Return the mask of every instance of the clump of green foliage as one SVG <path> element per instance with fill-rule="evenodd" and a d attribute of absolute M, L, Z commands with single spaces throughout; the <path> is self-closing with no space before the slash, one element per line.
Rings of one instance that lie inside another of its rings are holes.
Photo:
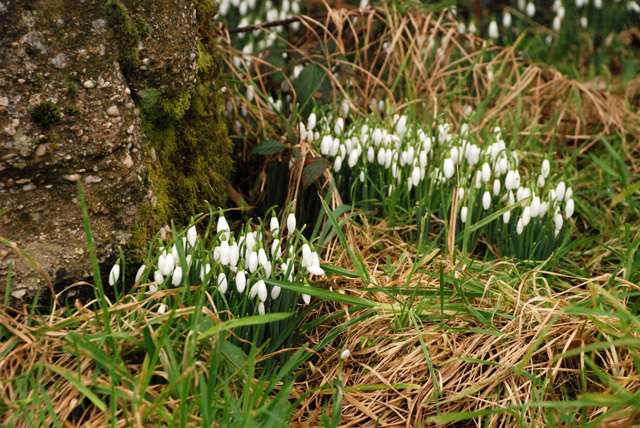
<path fill-rule="evenodd" d="M 144 39 L 149 36 L 152 32 L 153 28 L 140 17 L 136 17 L 135 22 L 135 27 L 137 31 L 140 38 Z"/>
<path fill-rule="evenodd" d="M 61 113 L 59 109 L 56 104 L 50 101 L 42 101 L 33 107 L 31 111 L 31 116 L 33 121 L 41 126 L 46 129 L 50 128 L 53 124 L 59 121 L 61 117 Z"/>
<path fill-rule="evenodd" d="M 75 96 L 79 91 L 78 85 L 74 82 L 69 82 L 67 86 L 68 93 L 71 95 Z"/>
<path fill-rule="evenodd" d="M 64 110 L 65 114 L 70 115 L 74 115 L 78 113 L 79 111 L 79 107 L 76 105 L 72 105 L 70 106 L 66 106 Z"/>
<path fill-rule="evenodd" d="M 139 64 L 138 47 L 140 39 L 140 34 L 136 26 L 132 25 L 127 9 L 121 2 L 114 0 L 109 0 L 104 7 L 108 24 L 113 30 L 116 35 L 116 40 L 118 47 L 118 61 L 124 74 L 128 74 L 134 71 Z"/>

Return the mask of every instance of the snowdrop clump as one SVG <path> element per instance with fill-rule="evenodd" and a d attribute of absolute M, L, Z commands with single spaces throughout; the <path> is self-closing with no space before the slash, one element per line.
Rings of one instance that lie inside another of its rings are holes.
<path fill-rule="evenodd" d="M 318 254 L 313 245 L 307 241 L 296 224 L 294 213 L 287 214 L 282 224 L 273 213 L 269 221 L 255 226 L 247 222 L 239 232 L 232 232 L 224 215 L 220 210 L 215 229 L 207 230 L 204 239 L 199 235 L 194 224 L 188 229 L 185 236 L 175 238 L 175 242 L 159 247 L 157 255 L 149 264 L 140 266 L 135 279 L 136 285 L 149 281 L 148 290 L 154 292 L 164 289 L 202 285 L 212 297 L 218 310 L 227 309 L 236 316 L 264 314 L 270 310 L 277 311 L 284 307 L 293 310 L 299 301 L 297 295 L 278 286 L 267 285 L 265 281 L 270 279 L 307 286 L 309 280 L 323 276 L 325 272 L 320 265 Z M 118 261 L 111 271 L 109 281 L 112 286 L 119 280 L 120 268 Z M 310 304 L 311 297 L 302 293 L 301 298 L 304 304 Z M 158 310 L 163 314 L 167 309 L 163 303 Z"/>
<path fill-rule="evenodd" d="M 461 240 L 465 225 L 472 225 L 492 215 L 495 219 L 481 229 L 484 236 L 498 245 L 500 255 L 513 255 L 520 258 L 545 257 L 557 247 L 563 238 L 575 208 L 573 192 L 559 176 L 551 174 L 551 162 L 545 158 L 538 169 L 526 176 L 515 151 L 510 150 L 502 130 L 495 127 L 483 141 L 464 124 L 457 133 L 452 132 L 453 126 L 445 122 L 437 123 L 432 129 L 414 122 L 405 115 L 397 114 L 385 121 L 373 116 L 346 124 L 344 118 L 329 115 L 319 118 L 313 113 L 305 124 L 300 125 L 301 138 L 313 142 L 319 153 L 331 161 L 337 185 L 345 200 L 362 205 L 370 211 L 382 210 L 382 217 L 388 218 L 400 213 L 411 213 L 422 218 L 426 212 L 445 220 L 449 219 L 453 194 L 457 191 L 457 217 L 461 225 L 456 229 Z"/>

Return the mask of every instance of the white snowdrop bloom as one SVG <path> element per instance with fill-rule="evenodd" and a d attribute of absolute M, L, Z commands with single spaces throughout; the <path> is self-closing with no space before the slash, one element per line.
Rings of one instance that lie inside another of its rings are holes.
<path fill-rule="evenodd" d="M 501 188 L 501 184 L 499 179 L 495 179 L 493 185 L 493 192 L 495 196 L 498 196 L 500 192 Z"/>
<path fill-rule="evenodd" d="M 431 138 L 429 137 L 425 137 L 425 138 L 422 142 L 423 148 L 424 150 L 427 154 L 430 153 L 432 144 L 431 142 Z"/>
<path fill-rule="evenodd" d="M 635 1 L 628 1 L 627 4 L 627 9 L 636 13 L 640 13 L 640 5 Z"/>
<path fill-rule="evenodd" d="M 458 189 L 458 200 L 460 201 L 464 198 L 464 194 L 465 194 L 464 188 L 460 187 Z"/>
<path fill-rule="evenodd" d="M 241 269 L 237 273 L 235 277 L 236 288 L 239 293 L 241 293 L 245 290 L 246 286 L 246 275 L 245 271 Z"/>
<path fill-rule="evenodd" d="M 529 1 L 526 7 L 526 13 L 529 18 L 533 18 L 536 12 L 536 9 L 534 3 L 531 1 Z"/>
<path fill-rule="evenodd" d="M 508 194 L 508 205 L 513 205 L 515 203 L 515 199 L 514 195 L 512 191 L 509 191 Z"/>
<path fill-rule="evenodd" d="M 503 221 L 505 224 L 509 223 L 511 215 L 511 213 L 512 212 L 508 211 L 503 214 Z"/>
<path fill-rule="evenodd" d="M 566 12 L 565 8 L 562 5 L 557 9 L 556 14 L 557 12 L 557 16 L 559 16 L 561 20 L 565 18 Z"/>
<path fill-rule="evenodd" d="M 230 250 L 230 256 L 229 265 L 232 267 L 236 267 L 240 257 L 238 244 L 234 241 L 232 245 L 231 243 Z"/>
<path fill-rule="evenodd" d="M 480 189 L 482 186 L 482 174 L 480 170 L 477 170 L 476 172 L 475 183 L 475 187 L 476 189 Z"/>
<path fill-rule="evenodd" d="M 179 252 L 178 254 L 177 246 L 174 244 L 171 249 L 171 255 L 176 266 L 179 264 Z"/>
<path fill-rule="evenodd" d="M 222 240 L 220 244 L 220 256 L 219 261 L 221 264 L 226 266 L 230 264 L 230 248 L 229 244 L 226 240 Z"/>
<path fill-rule="evenodd" d="M 349 102 L 345 99 L 344 98 L 341 102 L 341 112 L 343 117 L 347 117 L 348 114 L 350 110 Z"/>
<path fill-rule="evenodd" d="M 389 148 L 388 148 L 385 153 L 385 161 L 384 165 L 387 169 L 390 167 L 391 163 L 394 159 L 394 152 Z"/>
<path fill-rule="evenodd" d="M 554 32 L 559 32 L 561 27 L 561 20 L 560 16 L 556 15 L 553 20 L 552 24 L 552 28 Z"/>
<path fill-rule="evenodd" d="M 164 260 L 164 262 L 162 266 L 160 266 L 160 259 L 158 263 L 161 273 L 165 276 L 166 276 L 170 275 L 173 271 L 175 267 L 174 258 L 170 255 L 165 255 Z"/>
<path fill-rule="evenodd" d="M 138 283 L 140 280 L 146 268 L 146 265 L 142 264 L 144 265 L 141 265 L 136 274 L 135 279 L 135 283 Z"/>
<path fill-rule="evenodd" d="M 526 187 L 527 188 L 523 188 L 522 193 L 522 198 L 520 199 L 525 199 L 530 197 L 533 196 L 530 188 Z"/>
<path fill-rule="evenodd" d="M 227 14 L 231 3 L 228 1 L 227 1 L 224 0 L 219 3 L 219 12 L 221 16 L 226 16 Z"/>
<path fill-rule="evenodd" d="M 153 283 L 151 283 L 148 288 L 150 289 L 148 290 L 155 293 L 158 289 L 158 287 L 155 282 Z"/>
<path fill-rule="evenodd" d="M 419 156 L 418 156 L 421 169 L 425 169 L 427 165 L 428 158 L 427 157 L 427 152 L 423 150 L 424 151 L 420 151 Z"/>
<path fill-rule="evenodd" d="M 340 355 L 340 359 L 342 360 L 346 360 L 351 354 L 349 349 L 345 349 Z"/>
<path fill-rule="evenodd" d="M 532 199 L 531 204 L 531 217 L 538 217 L 540 213 L 541 202 L 539 197 L 535 195 Z"/>
<path fill-rule="evenodd" d="M 179 267 L 174 270 L 172 277 L 172 284 L 173 286 L 177 286 L 181 283 L 183 276 L 183 267 Z"/>
<path fill-rule="evenodd" d="M 549 206 L 549 203 L 545 201 L 540 204 L 540 211 L 539 215 L 541 218 L 544 217 L 544 216 L 548 210 Z"/>
<path fill-rule="evenodd" d="M 312 130 L 315 128 L 316 124 L 316 114 L 312 112 L 309 116 L 307 122 L 307 129 L 311 131 Z"/>
<path fill-rule="evenodd" d="M 257 254 L 258 260 L 258 262 L 260 266 L 266 266 L 264 265 L 268 264 L 268 258 L 264 249 L 264 248 L 260 247 Z"/>
<path fill-rule="evenodd" d="M 192 255 L 190 254 L 189 253 L 186 257 L 186 261 L 187 267 L 190 267 L 192 263 Z"/>
<path fill-rule="evenodd" d="M 489 25 L 488 32 L 488 34 L 491 39 L 495 39 L 499 37 L 499 33 L 498 26 L 495 20 L 492 20 Z"/>
<path fill-rule="evenodd" d="M 459 153 L 460 155 L 460 152 L 457 147 L 452 147 L 450 150 L 450 157 L 454 164 L 458 164 L 460 158 Z"/>
<path fill-rule="evenodd" d="M 164 314 L 166 312 L 167 308 L 168 307 L 164 304 L 160 304 L 157 310 L 158 313 L 160 314 Z"/>
<path fill-rule="evenodd" d="M 520 175 L 518 171 L 519 170 L 514 170 L 513 177 L 513 188 L 515 189 L 520 187 L 521 179 Z"/>
<path fill-rule="evenodd" d="M 519 187 L 516 192 L 516 199 L 519 203 L 524 197 L 524 189 L 523 187 Z"/>
<path fill-rule="evenodd" d="M 338 134 L 342 134 L 344 129 L 344 119 L 340 117 L 336 120 L 336 122 L 334 128 L 335 133 Z"/>
<path fill-rule="evenodd" d="M 270 223 L 270 231 L 273 232 L 279 230 L 279 222 L 276 216 L 274 214 L 271 216 Z"/>
<path fill-rule="evenodd" d="M 302 247 L 302 266 L 305 267 L 311 266 L 313 263 L 313 255 L 310 247 L 308 243 L 304 243 Z"/>
<path fill-rule="evenodd" d="M 488 210 L 491 205 L 491 196 L 489 192 L 490 191 L 485 191 L 483 195 L 483 206 L 484 210 Z"/>
<path fill-rule="evenodd" d="M 483 182 L 488 182 L 490 178 L 491 174 L 491 170 L 489 164 L 485 162 L 482 166 L 482 178 Z"/>
<path fill-rule="evenodd" d="M 322 139 L 320 147 L 321 154 L 325 155 L 329 155 L 333 143 L 333 139 L 330 135 L 325 135 Z"/>
<path fill-rule="evenodd" d="M 195 225 L 193 225 L 188 229 L 187 236 L 188 241 L 190 246 L 193 247 L 195 246 L 197 239 L 197 231 Z"/>
<path fill-rule="evenodd" d="M 411 146 L 407 149 L 406 154 L 406 163 L 409 164 L 413 163 L 415 155 L 415 150 L 413 146 Z"/>
<path fill-rule="evenodd" d="M 156 270 L 154 273 L 154 281 L 159 285 L 161 285 L 162 284 L 164 280 L 164 276 L 162 274 L 159 270 Z"/>
<path fill-rule="evenodd" d="M 256 270 L 258 266 L 258 254 L 256 251 L 252 251 L 250 254 L 248 268 L 249 266 L 249 272 L 253 274 Z"/>
<path fill-rule="evenodd" d="M 265 307 L 264 302 L 259 302 L 257 307 L 259 315 L 265 315 L 266 311 Z"/>
<path fill-rule="evenodd" d="M 324 270 L 317 266 L 314 265 L 307 267 L 307 270 L 310 274 L 320 276 L 324 275 Z"/>
<path fill-rule="evenodd" d="M 307 131 L 304 138 L 308 143 L 312 143 L 314 140 L 314 135 L 313 131 Z"/>
<path fill-rule="evenodd" d="M 563 225 L 563 218 L 561 214 L 560 213 L 556 213 L 554 217 L 554 221 L 556 230 L 558 230 L 562 229 Z"/>
<path fill-rule="evenodd" d="M 380 144 L 382 140 L 382 133 L 380 129 L 378 128 L 376 128 L 373 132 L 372 136 L 372 140 L 373 140 L 375 146 L 378 147 Z"/>
<path fill-rule="evenodd" d="M 222 272 L 219 275 L 217 280 L 218 290 L 221 294 L 225 294 L 228 288 L 228 284 L 226 275 Z"/>
<path fill-rule="evenodd" d="M 299 125 L 299 134 L 301 139 L 305 139 L 306 135 L 306 128 L 304 124 L 305 123 L 300 122 Z"/>
<path fill-rule="evenodd" d="M 258 297 L 260 301 L 265 302 L 268 296 L 268 291 L 265 283 L 264 280 L 260 280 L 253 286 L 257 288 L 256 292 Z"/>
<path fill-rule="evenodd" d="M 226 219 L 222 213 L 221 213 L 218 220 L 217 227 L 217 233 L 220 234 L 226 238 L 226 240 L 230 240 L 230 229 Z"/>
<path fill-rule="evenodd" d="M 545 185 L 545 177 L 544 179 L 543 175 L 539 175 L 537 179 L 537 185 L 539 188 L 543 188 Z"/>
<path fill-rule="evenodd" d="M 521 217 L 520 219 L 518 219 L 516 230 L 517 234 L 520 235 L 522 234 L 524 227 L 523 221 Z"/>
<path fill-rule="evenodd" d="M 220 250 L 220 246 L 216 246 L 214 249 L 213 256 L 215 262 L 219 262 L 221 253 Z"/>
<path fill-rule="evenodd" d="M 582 16 L 580 19 L 580 24 L 583 29 L 586 29 L 588 25 L 588 21 L 586 16 Z"/>
<path fill-rule="evenodd" d="M 330 156 L 336 156 L 341 147 L 341 143 L 339 138 L 334 138 L 332 142 L 332 145 L 330 150 L 329 153 Z"/>
<path fill-rule="evenodd" d="M 531 208 L 530 206 L 526 206 L 523 211 L 523 212 L 522 216 L 523 226 L 527 226 L 530 222 L 531 218 Z"/>
<path fill-rule="evenodd" d="M 497 169 L 501 175 L 504 175 L 508 170 L 509 166 L 507 158 L 503 154 L 498 160 L 497 165 Z"/>
<path fill-rule="evenodd" d="M 364 171 L 360 171 L 359 177 L 360 181 L 360 182 L 364 183 L 365 179 L 365 175 Z"/>
<path fill-rule="evenodd" d="M 396 131 L 400 136 L 404 135 L 407 129 L 407 116 L 403 115 L 401 116 L 400 116 L 396 124 Z"/>
<path fill-rule="evenodd" d="M 558 183 L 555 190 L 557 197 L 557 198 L 560 203 L 563 199 L 565 194 L 566 187 L 564 182 L 562 181 Z"/>
<path fill-rule="evenodd" d="M 287 217 L 287 230 L 290 234 L 294 234 L 296 230 L 296 216 L 294 213 L 290 213 Z"/>
<path fill-rule="evenodd" d="M 460 218 L 463 223 L 466 223 L 467 219 L 468 209 L 469 208 L 465 206 L 461 208 L 460 214 Z"/>
<path fill-rule="evenodd" d="M 281 287 L 277 286 L 274 286 L 271 291 L 271 298 L 274 300 L 276 300 L 279 296 L 281 292 Z"/>
<path fill-rule="evenodd" d="M 443 170 L 446 178 L 449 179 L 454 175 L 455 169 L 453 160 L 450 158 L 448 158 L 444 160 Z"/>
<path fill-rule="evenodd" d="M 367 150 L 367 161 L 370 163 L 374 162 L 375 158 L 375 151 L 373 147 L 374 146 L 369 146 Z"/>
<path fill-rule="evenodd" d="M 517 0 L 517 5 L 519 10 L 525 10 L 526 6 L 526 0 Z"/>
<path fill-rule="evenodd" d="M 564 195 L 564 200 L 567 201 L 572 198 L 573 194 L 573 192 L 572 188 L 568 187 L 569 188 L 566 188 Z"/>
<path fill-rule="evenodd" d="M 574 211 L 574 200 L 572 199 L 568 199 L 565 206 L 565 213 L 567 217 L 568 218 L 569 218 L 573 215 Z"/>
<path fill-rule="evenodd" d="M 557 194 L 555 190 L 556 189 L 552 189 L 549 193 L 549 198 L 551 202 L 557 201 Z"/>
<path fill-rule="evenodd" d="M 407 191 L 409 192 L 411 191 L 413 187 L 413 183 L 411 179 L 407 180 Z"/>
<path fill-rule="evenodd" d="M 348 160 L 348 164 L 350 168 L 353 168 L 356 164 L 358 160 L 359 156 L 359 154 L 358 150 L 353 150 L 350 154 Z"/>
<path fill-rule="evenodd" d="M 281 251 L 280 240 L 275 238 L 272 244 L 270 253 L 272 257 L 278 258 L 281 257 Z"/>
<path fill-rule="evenodd" d="M 477 29 L 474 22 L 472 21 L 469 26 L 468 29 L 469 33 L 471 34 L 475 34 L 477 33 Z"/>
<path fill-rule="evenodd" d="M 250 232 L 246 236 L 244 241 L 246 253 L 245 258 L 249 258 L 250 253 L 252 252 L 254 248 L 256 243 L 255 236 L 254 234 Z"/>
<path fill-rule="evenodd" d="M 413 186 L 417 186 L 419 184 L 420 180 L 420 169 L 418 166 L 414 166 L 411 176 L 411 181 L 413 185 Z"/>
<path fill-rule="evenodd" d="M 503 16 L 503 20 L 502 22 L 504 27 L 509 29 L 512 23 L 512 17 L 510 13 L 509 12 L 505 12 Z"/>
<path fill-rule="evenodd" d="M 114 264 L 110 272 L 109 277 L 109 284 L 110 286 L 114 286 L 117 282 L 119 279 L 120 275 L 120 271 L 121 269 L 119 263 L 115 263 L 117 264 Z"/>
<path fill-rule="evenodd" d="M 474 166 L 475 165 L 479 162 L 481 150 L 478 146 L 472 144 L 471 148 L 472 152 L 472 156 L 470 158 L 470 163 L 469 161 L 470 166 Z"/>
<path fill-rule="evenodd" d="M 377 161 L 379 165 L 384 165 L 386 158 L 386 149 L 383 147 L 381 147 L 378 152 L 377 155 Z"/>
<path fill-rule="evenodd" d="M 341 156 L 337 156 L 335 159 L 333 167 L 334 167 L 334 172 L 336 172 L 336 173 L 340 171 L 342 166 L 342 158 Z"/>

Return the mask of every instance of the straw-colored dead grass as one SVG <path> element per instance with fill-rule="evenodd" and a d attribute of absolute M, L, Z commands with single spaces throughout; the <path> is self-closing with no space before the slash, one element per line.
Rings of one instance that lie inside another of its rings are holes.
<path fill-rule="evenodd" d="M 625 332 L 615 330 L 615 317 L 573 315 L 562 311 L 567 306 L 587 302 L 593 298 L 592 286 L 604 284 L 611 279 L 607 276 L 592 279 L 562 278 L 573 285 L 569 290 L 557 291 L 553 273 L 533 271 L 514 288 L 492 274 L 478 275 L 475 279 L 486 286 L 483 297 L 468 299 L 474 309 L 489 315 L 494 329 L 487 327 L 468 310 L 452 311 L 449 307 L 442 316 L 438 309 L 439 299 L 417 311 L 420 321 L 399 325 L 397 314 L 387 311 L 354 326 L 343 337 L 326 347 L 314 363 L 309 363 L 309 376 L 295 385 L 294 396 L 303 396 L 312 390 L 318 390 L 305 398 L 293 418 L 293 426 L 317 426 L 321 412 L 334 391 L 324 387 L 340 376 L 344 382 L 343 427 L 383 426 L 387 427 L 424 426 L 430 416 L 455 412 L 470 412 L 490 409 L 494 411 L 511 406 L 524 406 L 533 401 L 578 400 L 584 381 L 588 392 L 612 392 L 585 364 L 585 355 L 629 392 L 640 389 L 640 378 L 633 361 L 637 353 L 624 347 L 613 347 L 561 357 L 565 352 L 622 336 Z M 351 235 L 353 248 L 360 248 L 373 280 L 382 287 L 404 285 L 416 253 L 398 238 L 386 233 L 384 226 L 374 232 L 358 230 Z M 568 410 L 548 410 L 535 407 L 500 413 L 484 418 L 482 426 L 543 426 L 553 417 L 559 423 Z M 384 294 L 363 292 L 361 282 L 335 278 L 328 282 L 332 289 L 362 295 L 388 303 Z M 410 280 L 411 287 L 438 289 L 439 280 L 415 273 Z M 389 257 L 395 264 L 403 253 L 409 256 L 392 276 L 386 275 L 380 267 Z M 423 268 L 429 272 L 439 272 L 441 264 L 446 272 L 461 270 L 438 257 Z M 308 336 L 312 345 L 322 340 L 333 324 L 319 328 Z M 344 345 L 351 350 L 351 356 L 339 374 L 338 354 Z M 587 417 L 590 421 L 607 410 L 605 405 L 588 408 Z M 380 235 L 382 251 L 372 247 L 371 235 Z M 497 263 L 493 272 L 508 271 L 512 266 L 505 262 Z M 627 423 L 638 415 L 622 413 L 620 423 Z M 325 303 L 321 312 L 341 309 Z M 586 380 L 580 377 L 580 369 L 590 373 Z M 638 288 L 621 280 L 618 286 Z M 464 425 L 481 426 L 477 420 Z M 337 260 L 345 261 L 344 254 L 338 254 Z"/>

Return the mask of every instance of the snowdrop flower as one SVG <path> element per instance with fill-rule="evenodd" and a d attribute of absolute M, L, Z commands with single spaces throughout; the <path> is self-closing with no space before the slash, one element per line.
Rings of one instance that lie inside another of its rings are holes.
<path fill-rule="evenodd" d="M 500 180 L 499 179 L 495 179 L 493 185 L 493 192 L 495 196 L 498 196 L 500 192 L 501 186 Z"/>
<path fill-rule="evenodd" d="M 230 248 L 229 244 L 226 240 L 222 240 L 220 244 L 220 248 L 219 252 L 220 256 L 219 261 L 221 264 L 226 266 L 230 264 Z"/>
<path fill-rule="evenodd" d="M 534 3 L 531 1 L 529 1 L 526 7 L 526 13 L 529 18 L 533 18 L 536 12 L 536 9 Z"/>
<path fill-rule="evenodd" d="M 281 287 L 277 286 L 274 286 L 271 291 L 271 298 L 274 300 L 276 300 L 279 296 L 281 292 Z"/>
<path fill-rule="evenodd" d="M 258 307 L 258 311 L 259 315 L 265 315 L 266 312 L 264 303 L 263 302 L 259 302 Z"/>
<path fill-rule="evenodd" d="M 249 261 L 249 265 L 248 265 L 250 273 L 254 273 L 256 270 L 258 266 L 259 261 L 258 260 L 258 254 L 255 250 L 250 253 Z"/>
<path fill-rule="evenodd" d="M 135 279 L 135 283 L 138 283 L 142 276 L 146 268 L 145 264 L 141 265 L 136 274 Z"/>
<path fill-rule="evenodd" d="M 270 221 L 270 231 L 273 232 L 279 230 L 279 222 L 277 218 L 273 212 Z"/>
<path fill-rule="evenodd" d="M 217 228 L 217 232 L 219 235 L 222 231 L 222 236 L 224 236 L 228 241 L 230 238 L 230 229 L 225 217 L 224 218 L 224 214 L 220 210 L 220 215 L 218 221 Z"/>
<path fill-rule="evenodd" d="M 503 16 L 503 26 L 506 28 L 510 28 L 510 27 L 512 23 L 512 18 L 509 12 L 505 12 Z"/>
<path fill-rule="evenodd" d="M 544 179 L 543 175 L 539 175 L 537 179 L 537 185 L 539 188 L 543 188 L 545 185 L 545 177 Z"/>
<path fill-rule="evenodd" d="M 521 235 L 523 231 L 524 227 L 523 221 L 522 218 L 520 218 L 517 223 L 516 231 L 518 235 Z"/>
<path fill-rule="evenodd" d="M 492 39 L 497 39 L 499 36 L 499 32 L 497 24 L 495 20 L 492 20 L 489 25 L 488 32 L 489 37 Z"/>
<path fill-rule="evenodd" d="M 312 112 L 309 116 L 308 120 L 307 121 L 307 129 L 311 131 L 312 130 L 315 128 L 316 122 L 316 117 L 315 113 Z"/>
<path fill-rule="evenodd" d="M 463 207 L 462 207 L 460 212 L 460 216 L 462 223 L 466 223 L 467 221 L 468 208 L 465 206 Z"/>
<path fill-rule="evenodd" d="M 259 280 L 251 287 L 250 294 L 250 298 L 254 299 L 257 295 L 259 299 L 259 300 L 263 302 L 267 299 L 268 295 L 268 291 L 264 282 L 264 280 Z"/>
<path fill-rule="evenodd" d="M 356 164 L 358 160 L 359 156 L 359 154 L 358 150 L 353 149 L 351 152 L 348 159 L 348 164 L 350 168 L 353 168 Z"/>
<path fill-rule="evenodd" d="M 183 268 L 179 267 L 178 268 L 174 270 L 172 277 L 172 285 L 175 286 L 181 285 L 180 284 L 183 277 Z"/>
<path fill-rule="evenodd" d="M 157 311 L 160 314 L 164 314 L 166 312 L 167 308 L 168 307 L 164 304 L 160 304 Z"/>
<path fill-rule="evenodd" d="M 490 178 L 491 174 L 491 170 L 489 164 L 485 162 L 482 166 L 482 178 L 483 182 L 488 182 Z"/>
<path fill-rule="evenodd" d="M 561 19 L 559 15 L 556 15 L 553 20 L 552 25 L 552 27 L 553 31 L 558 32 L 559 32 L 561 25 Z"/>
<path fill-rule="evenodd" d="M 512 212 L 508 211 L 503 214 L 503 221 L 505 224 L 509 223 L 511 215 L 511 213 Z"/>
<path fill-rule="evenodd" d="M 476 172 L 475 183 L 475 187 L 476 189 L 480 189 L 482 186 L 482 174 L 480 170 L 477 170 Z"/>
<path fill-rule="evenodd" d="M 342 360 L 346 360 L 350 355 L 350 351 L 349 349 L 345 349 L 340 355 L 340 359 Z"/>
<path fill-rule="evenodd" d="M 564 182 L 562 181 L 560 182 L 559 182 L 555 190 L 556 195 L 559 202 L 563 200 L 565 193 L 566 187 Z"/>
<path fill-rule="evenodd" d="M 294 213 L 289 213 L 286 220 L 287 230 L 289 234 L 293 234 L 295 233 L 296 223 L 296 218 Z"/>
<path fill-rule="evenodd" d="M 636 13 L 640 13 L 640 5 L 635 1 L 628 1 L 627 4 L 627 9 Z"/>
<path fill-rule="evenodd" d="M 554 217 L 555 228 L 559 231 L 563 226 L 563 218 L 561 214 L 560 213 L 556 213 Z"/>
<path fill-rule="evenodd" d="M 454 175 L 454 163 L 452 159 L 448 158 L 444 160 L 443 170 L 446 178 L 449 179 Z"/>
<path fill-rule="evenodd" d="M 310 295 L 306 294 L 302 294 L 302 296 L 304 303 L 308 305 L 310 303 L 311 297 Z M 309 286 L 305 279 L 304 286 Z"/>
<path fill-rule="evenodd" d="M 320 267 L 315 265 L 312 265 L 307 267 L 307 271 L 311 274 L 314 275 L 321 276 L 325 274 L 324 270 Z"/>
<path fill-rule="evenodd" d="M 336 173 L 340 171 L 342 164 L 342 160 L 341 156 L 337 156 L 335 159 L 334 164 L 334 172 L 336 172 Z"/>
<path fill-rule="evenodd" d="M 484 210 L 488 210 L 491 204 L 491 197 L 489 191 L 485 191 L 483 195 L 483 206 Z"/>
<path fill-rule="evenodd" d="M 583 15 L 580 19 L 580 24 L 583 29 L 586 29 L 588 25 L 588 21 L 586 17 L 584 16 Z"/>
<path fill-rule="evenodd" d="M 265 248 L 260 247 L 257 254 L 258 262 L 260 266 L 264 266 L 268 264 L 268 258 L 264 249 Z"/>
<path fill-rule="evenodd" d="M 304 267 L 308 267 L 312 265 L 313 263 L 313 257 L 311 249 L 308 243 L 304 243 L 302 247 L 302 266 Z"/>
<path fill-rule="evenodd" d="M 239 260 L 240 255 L 239 254 L 239 248 L 237 242 L 234 240 L 230 247 L 230 256 L 229 265 L 232 267 L 236 267 Z"/>
<path fill-rule="evenodd" d="M 523 226 L 527 226 L 530 222 L 531 218 L 531 210 L 530 206 L 526 206 L 523 211 L 522 218 Z"/>
<path fill-rule="evenodd" d="M 531 217 L 537 217 L 540 213 L 541 202 L 539 197 L 535 195 L 532 199 L 530 207 L 531 207 Z"/>
<path fill-rule="evenodd" d="M 329 135 L 325 135 L 322 140 L 321 143 L 320 148 L 321 154 L 326 155 L 330 153 L 333 142 L 333 138 Z"/>
<path fill-rule="evenodd" d="M 460 187 L 458 189 L 458 199 L 459 201 L 463 199 L 464 197 L 464 192 L 465 194 L 464 188 Z"/>
<path fill-rule="evenodd" d="M 227 290 L 228 286 L 227 279 L 226 275 L 222 272 L 221 272 L 218 277 L 217 281 L 218 289 L 219 290 L 221 294 L 225 294 Z"/>
<path fill-rule="evenodd" d="M 404 135 L 407 129 L 407 116 L 403 115 L 401 115 L 396 125 L 396 130 L 399 135 L 402 136 Z"/>
<path fill-rule="evenodd" d="M 574 211 L 574 200 L 572 199 L 568 199 L 565 206 L 565 211 L 567 218 L 569 218 L 573 215 Z"/>
<path fill-rule="evenodd" d="M 421 169 L 417 166 L 414 166 L 413 170 L 412 171 L 411 177 L 410 179 L 413 185 L 413 186 L 417 186 L 419 184 L 421 175 L 420 170 Z"/>
<path fill-rule="evenodd" d="M 348 101 L 345 99 L 343 99 L 341 103 L 341 112 L 343 117 L 347 117 L 348 114 L 350 110 L 350 107 Z"/>
<path fill-rule="evenodd" d="M 109 284 L 110 286 L 114 286 L 117 282 L 119 280 L 120 274 L 120 268 L 119 259 L 114 265 L 111 270 L 109 276 Z"/>
<path fill-rule="evenodd" d="M 197 231 L 195 225 L 193 225 L 188 229 L 187 236 L 188 241 L 190 246 L 193 247 L 195 246 L 197 239 Z"/>
<path fill-rule="evenodd" d="M 163 283 L 164 279 L 164 278 L 162 274 L 159 270 L 156 270 L 154 273 L 154 281 L 155 281 L 157 285 L 161 285 Z"/>
<path fill-rule="evenodd" d="M 573 192 L 572 188 L 568 187 L 565 192 L 564 195 L 564 200 L 566 201 L 572 198 Z"/>
<path fill-rule="evenodd" d="M 173 257 L 170 255 L 161 255 L 159 258 L 158 263 L 159 269 L 164 276 L 166 276 L 170 275 L 173 271 L 175 266 Z"/>
<path fill-rule="evenodd" d="M 344 129 L 344 119 L 340 117 L 336 120 L 336 122 L 334 128 L 335 133 L 338 134 L 342 134 Z"/>

